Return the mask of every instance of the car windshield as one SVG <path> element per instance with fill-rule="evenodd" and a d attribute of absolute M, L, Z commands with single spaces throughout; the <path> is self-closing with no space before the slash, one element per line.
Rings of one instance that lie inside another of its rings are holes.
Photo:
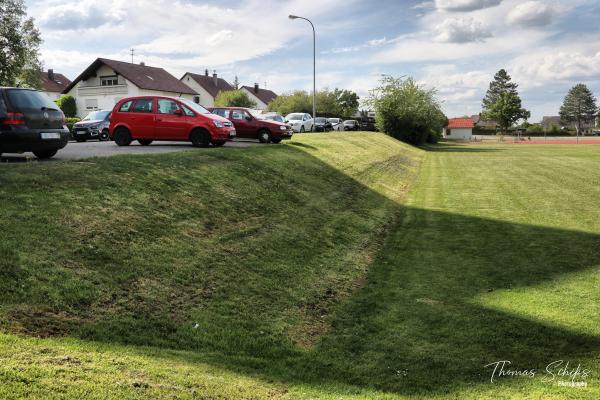
<path fill-rule="evenodd" d="M 327 119 L 325 118 L 316 118 L 315 121 L 317 123 L 326 123 L 327 121 Z"/>
<path fill-rule="evenodd" d="M 16 108 L 22 110 L 38 110 L 45 109 L 58 111 L 58 106 L 44 93 L 32 90 L 20 89 L 12 89 L 7 91 L 9 102 Z"/>
<path fill-rule="evenodd" d="M 194 111 L 200 114 L 211 114 L 209 111 L 200 105 L 194 102 L 187 99 L 179 99 L 179 100 Z"/>
<path fill-rule="evenodd" d="M 293 114 L 289 114 L 286 118 L 286 120 L 302 120 L 304 115 L 305 114 L 297 113 L 291 113 Z"/>
<path fill-rule="evenodd" d="M 92 112 L 86 116 L 83 120 L 84 121 L 102 121 L 107 117 L 110 112 L 111 111 L 94 111 L 96 112 Z"/>

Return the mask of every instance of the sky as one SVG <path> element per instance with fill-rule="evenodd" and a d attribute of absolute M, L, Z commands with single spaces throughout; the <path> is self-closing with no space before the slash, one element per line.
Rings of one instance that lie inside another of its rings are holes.
<path fill-rule="evenodd" d="M 206 68 L 231 82 L 238 75 L 241 84 L 252 85 L 256 82 L 280 94 L 297 89 L 312 90 L 312 31 L 307 21 L 287 19 L 290 13 L 312 19 L 317 31 L 317 88 L 339 88 L 353 90 L 364 100 L 384 75 L 412 77 L 425 87 L 434 88 L 448 117 L 478 114 L 481 110 L 481 101 L 495 73 L 504 67 L 518 85 L 524 107 L 532 112 L 532 123 L 547 115 L 556 115 L 568 89 L 578 83 L 585 84 L 600 97 L 600 0 L 438 0 L 432 1 L 412 0 L 235 0 L 146 0 L 26 0 L 29 15 L 34 17 L 44 40 L 41 50 L 44 66 L 73 79 L 98 57 L 131 61 L 130 49 L 134 48 L 134 61 L 165 69 L 179 78 L 186 72 L 203 73 Z"/>

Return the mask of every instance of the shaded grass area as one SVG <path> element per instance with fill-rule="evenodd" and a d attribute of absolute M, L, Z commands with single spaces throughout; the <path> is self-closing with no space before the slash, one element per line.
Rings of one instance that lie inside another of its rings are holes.
<path fill-rule="evenodd" d="M 72 174 L 83 167 L 74 163 L 40 168 L 12 168 L 2 178 L 1 200 L 12 199 L 3 210 L 2 230 L 12 237 L 12 246 L 3 245 L 2 311 L 5 331 L 70 337 L 42 340 L 0 335 L 0 393 L 6 397 L 29 393 L 42 399 L 50 391 L 71 398 L 148 398 L 365 398 L 598 398 L 600 347 L 598 273 L 600 262 L 600 224 L 593 201 L 600 193 L 596 175 L 571 172 L 593 169 L 600 159 L 599 150 L 558 147 L 476 146 L 487 151 L 469 151 L 471 146 L 441 145 L 425 156 L 418 179 L 406 202 L 403 196 L 417 172 L 424 153 L 377 134 L 300 135 L 290 145 L 160 156 L 94 160 L 93 174 Z M 540 381 L 545 365 L 560 358 L 595 371 L 582 390 Z M 539 370 L 536 379 L 504 377 L 492 384 L 486 364 L 499 360 L 512 360 L 514 368 Z M 53 216 L 38 216 L 42 202 L 57 197 Z M 97 203 L 85 201 L 100 193 L 104 200 Z M 57 183 L 48 197 L 47 181 Z M 33 189 L 20 185 L 27 178 Z"/>

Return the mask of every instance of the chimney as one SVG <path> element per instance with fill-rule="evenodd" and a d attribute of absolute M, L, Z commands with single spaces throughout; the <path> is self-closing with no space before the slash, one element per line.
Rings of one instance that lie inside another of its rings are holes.
<path fill-rule="evenodd" d="M 50 81 L 54 81 L 54 74 L 53 69 L 48 69 L 48 78 Z"/>
<path fill-rule="evenodd" d="M 216 70 L 213 70 L 213 78 L 215 86 L 219 87 L 218 86 L 218 79 L 217 75 Z"/>
<path fill-rule="evenodd" d="M 256 83 L 254 85 L 254 92 L 257 93 L 259 92 L 259 85 L 260 84 Z"/>
<path fill-rule="evenodd" d="M 140 66 L 145 66 L 145 62 L 141 61 L 143 62 L 140 62 Z"/>
<path fill-rule="evenodd" d="M 205 69 L 205 76 L 207 76 L 208 78 L 209 74 L 209 70 L 207 69 Z"/>

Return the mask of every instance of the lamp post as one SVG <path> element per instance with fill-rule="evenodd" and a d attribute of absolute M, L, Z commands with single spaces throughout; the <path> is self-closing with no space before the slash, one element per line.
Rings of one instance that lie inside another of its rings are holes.
<path fill-rule="evenodd" d="M 289 18 L 293 20 L 297 19 L 301 19 L 305 20 L 309 22 L 312 28 L 313 32 L 313 112 L 312 116 L 314 122 L 314 118 L 316 118 L 316 34 L 315 30 L 314 25 L 309 19 L 302 17 L 294 15 L 289 15 Z"/>

